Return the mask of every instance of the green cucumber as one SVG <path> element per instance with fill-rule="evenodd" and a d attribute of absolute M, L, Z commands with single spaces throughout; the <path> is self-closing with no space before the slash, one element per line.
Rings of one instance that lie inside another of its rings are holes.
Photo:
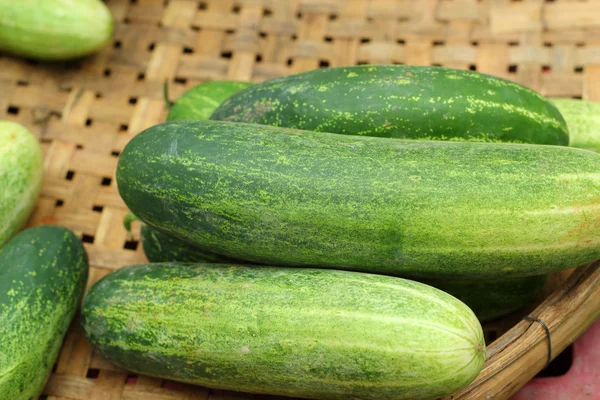
<path fill-rule="evenodd" d="M 547 275 L 515 278 L 474 280 L 451 279 L 443 280 L 420 280 L 424 283 L 442 290 L 459 299 L 472 309 L 479 320 L 483 322 L 500 317 L 515 311 L 532 302 L 538 296 L 547 280 Z M 235 262 L 225 257 L 209 253 L 193 245 L 146 225 L 142 224 L 140 237 L 146 256 L 150 262 L 189 262 L 194 263 L 213 262 L 224 263 Z"/>
<path fill-rule="evenodd" d="M 0 248 L 18 231 L 23 227 L 36 204 L 41 190 L 44 172 L 42 151 L 39 142 L 35 136 L 24 127 L 19 124 L 8 121 L 0 121 Z"/>
<path fill-rule="evenodd" d="M 156 125 L 137 135 L 123 150 L 117 168 L 118 189 L 127 206 L 142 221 L 213 253 L 258 264 L 336 268 L 417 278 L 508 277 L 540 275 L 600 259 L 600 155 L 589 151 L 559 146 L 408 140 L 352 136 L 294 130 L 260 125 L 211 121 L 179 121 Z"/>
<path fill-rule="evenodd" d="M 320 69 L 266 81 L 232 96 L 213 112 L 211 119 L 238 122 L 254 123 L 323 132 L 396 138 L 516 142 L 567 146 L 569 138 L 566 123 L 556 108 L 543 96 L 514 82 L 475 72 L 439 67 L 411 66 L 382 66 L 364 65 L 360 66 Z"/>
<path fill-rule="evenodd" d="M 233 81 L 212 81 L 200 84 L 190 89 L 178 98 L 170 109 L 167 117 L 167 121 L 178 120 L 207 120 L 215 109 L 225 100 L 234 94 L 253 85 L 251 82 Z"/>
<path fill-rule="evenodd" d="M 333 270 L 237 266 L 229 264 L 166 264 L 130 265 L 103 278 L 90 289 L 83 304 L 82 323 L 87 339 L 106 358 L 118 366 L 141 374 L 223 389 L 311 398 L 348 399 L 430 399 L 454 392 L 468 385 L 479 373 L 485 359 L 485 346 L 481 326 L 470 309 L 452 296 L 429 286 L 400 278 Z"/>
<path fill-rule="evenodd" d="M 600 152 L 600 102 L 594 102 L 572 99 L 555 98 L 551 100 L 564 117 L 569 128 L 570 135 L 569 146 Z"/>
<path fill-rule="evenodd" d="M 25 400 L 36 398 L 41 392 L 55 362 L 64 337 L 82 296 L 88 276 L 88 258 L 80 240 L 68 229 L 56 226 L 39 226 L 24 230 L 12 238 L 0 251 L 0 399 Z"/>
<path fill-rule="evenodd" d="M 113 19 L 109 10 L 104 2 L 97 0 L 0 0 L 0 50 L 27 58 L 43 60 L 66 60 L 81 57 L 95 52 L 104 47 L 111 40 L 113 28 Z"/>

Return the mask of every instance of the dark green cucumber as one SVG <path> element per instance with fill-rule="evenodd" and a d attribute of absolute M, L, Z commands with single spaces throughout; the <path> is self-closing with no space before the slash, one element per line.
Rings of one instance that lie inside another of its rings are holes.
<path fill-rule="evenodd" d="M 441 280 L 420 280 L 424 283 L 442 290 L 459 299 L 471 308 L 481 322 L 500 317 L 515 311 L 532 302 L 539 294 L 547 279 L 546 275 L 528 277 L 500 279 L 464 280 L 453 279 Z M 193 245 L 146 225 L 142 223 L 141 234 L 141 240 L 145 254 L 150 262 L 211 262 L 228 263 L 232 261 L 224 257 L 209 253 Z"/>
<path fill-rule="evenodd" d="M 352 136 L 292 130 L 261 125 L 207 121 L 184 121 L 159 124 L 137 135 L 124 149 L 117 167 L 118 189 L 127 206 L 143 221 L 212 253 L 260 264 L 336 268 L 421 278 L 512 277 L 544 274 L 593 261 L 600 256 L 600 154 L 568 147 L 490 143 L 422 141 Z"/>
<path fill-rule="evenodd" d="M 568 146 L 569 138 L 566 123 L 556 108 L 547 99 L 535 92 L 516 83 L 476 72 L 438 67 L 412 66 L 362 66 L 321 69 L 266 81 L 232 96 L 213 112 L 211 119 L 238 122 L 254 123 L 323 132 L 396 138 L 515 142 Z"/>
<path fill-rule="evenodd" d="M 64 337 L 83 293 L 88 275 L 88 260 L 87 255 L 79 239 L 68 229 L 55 226 L 40 226 L 24 230 L 12 238 L 0 251 L 0 399 L 25 400 L 36 398 L 41 392 L 54 364 Z"/>
<path fill-rule="evenodd" d="M 231 81 L 213 81 L 200 84 L 188 90 L 175 101 L 168 114 L 167 121 L 180 120 L 204 120 L 208 119 L 214 110 L 225 100 L 234 94 L 253 85 L 251 82 Z"/>
<path fill-rule="evenodd" d="M 224 389 L 322 399 L 430 399 L 454 392 L 468 385 L 478 374 L 486 357 L 482 327 L 470 309 L 452 296 L 429 286 L 400 278 L 333 270 L 237 266 L 229 264 L 166 264 L 138 265 L 124 268 L 107 275 L 91 288 L 83 304 L 82 322 L 87 338 L 103 356 L 117 365 L 137 373 Z"/>

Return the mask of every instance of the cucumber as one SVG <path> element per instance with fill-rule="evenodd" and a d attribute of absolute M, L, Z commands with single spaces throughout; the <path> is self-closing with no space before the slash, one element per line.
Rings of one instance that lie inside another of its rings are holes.
<path fill-rule="evenodd" d="M 116 171 L 119 193 L 132 212 L 144 222 L 216 254 L 257 264 L 335 268 L 419 278 L 495 278 L 540 275 L 600 259 L 600 154 L 569 147 L 491 143 L 423 141 L 351 136 L 295 130 L 260 125 L 211 121 L 179 121 L 156 125 L 137 135 L 122 152 Z"/>
<path fill-rule="evenodd" d="M 84 56 L 95 52 L 104 47 L 111 40 L 113 28 L 113 19 L 107 6 L 101 0 L 0 0 L 0 50 L 20 56 L 40 60 L 68 60 Z"/>
<path fill-rule="evenodd" d="M 570 99 L 555 98 L 551 100 L 564 117 L 569 128 L 570 136 L 569 146 L 581 148 L 598 152 L 600 149 L 600 103 L 581 100 Z"/>
<path fill-rule="evenodd" d="M 24 127 L 19 124 L 8 121 L 0 121 L 0 248 L 18 231 L 23 227 L 36 204 L 40 193 L 44 174 L 42 150 L 36 137 Z"/>
<path fill-rule="evenodd" d="M 234 94 L 253 85 L 252 83 L 239 81 L 213 81 L 200 84 L 190 89 L 178 98 L 171 108 L 167 117 L 167 121 L 178 120 L 207 120 L 215 109 L 225 100 Z"/>
<path fill-rule="evenodd" d="M 83 293 L 88 275 L 88 260 L 87 255 L 79 239 L 68 229 L 56 226 L 40 226 L 24 230 L 15 236 L 0 250 L 0 399 L 25 400 L 36 398 L 41 392 L 55 362 L 64 337 Z"/>
<path fill-rule="evenodd" d="M 515 311 L 532 302 L 538 296 L 547 280 L 547 275 L 515 278 L 475 280 L 450 279 L 444 280 L 420 280 L 424 283 L 444 291 L 460 300 L 472 309 L 479 320 L 483 322 L 503 316 Z M 235 262 L 225 257 L 209 253 L 199 248 L 149 226 L 142 224 L 140 237 L 146 256 L 150 262 L 183 262 L 198 263 L 211 262 L 224 263 Z"/>
<path fill-rule="evenodd" d="M 310 398 L 347 399 L 430 399 L 454 392 L 468 385 L 479 373 L 485 359 L 485 346 L 481 326 L 469 308 L 448 294 L 423 284 L 399 278 L 342 271 L 304 268 L 248 267 L 225 264 L 158 264 L 128 266 L 104 277 L 89 290 L 82 307 L 82 324 L 88 340 L 106 358 L 118 366 L 141 374 L 222 389 Z"/>
<path fill-rule="evenodd" d="M 396 138 L 516 142 L 567 146 L 569 138 L 566 123 L 556 108 L 543 96 L 514 82 L 475 72 L 439 67 L 411 66 L 382 66 L 364 65 L 360 66 L 320 69 L 266 81 L 232 96 L 213 112 L 211 119 L 238 122 L 254 123 L 323 132 Z"/>

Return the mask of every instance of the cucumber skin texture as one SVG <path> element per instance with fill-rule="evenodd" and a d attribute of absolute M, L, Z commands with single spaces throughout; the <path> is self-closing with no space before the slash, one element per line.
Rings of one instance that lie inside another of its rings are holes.
<path fill-rule="evenodd" d="M 36 204 L 40 193 L 44 174 L 42 149 L 36 137 L 22 125 L 9 121 L 0 121 L 0 248 L 18 231 L 23 227 Z"/>
<path fill-rule="evenodd" d="M 235 81 L 212 81 L 200 84 L 188 90 L 175 101 L 168 114 L 167 121 L 182 120 L 207 120 L 215 109 L 225 100 L 234 94 L 253 85 L 251 82 Z"/>
<path fill-rule="evenodd" d="M 423 283 L 438 288 L 462 301 L 473 311 L 478 319 L 482 322 L 501 317 L 517 310 L 533 301 L 541 291 L 547 279 L 547 275 L 487 280 L 464 280 L 460 279 L 436 280 L 419 280 Z M 146 225 L 142 224 L 140 236 L 144 252 L 150 262 L 155 262 L 224 263 L 237 262 L 215 254 L 209 253 L 193 245 Z"/>
<path fill-rule="evenodd" d="M 107 6 L 101 0 L 0 0 L 0 50 L 19 56 L 40 60 L 55 61 L 72 59 L 88 55 L 97 51 L 106 46 L 112 38 L 113 26 L 113 18 Z"/>
<path fill-rule="evenodd" d="M 551 100 L 561 113 L 567 122 L 570 134 L 569 139 L 569 146 L 600 152 L 600 103 L 574 99 L 553 98 Z"/>
<path fill-rule="evenodd" d="M 120 194 L 131 211 L 146 223 L 194 244 L 209 252 L 258 264 L 289 266 L 319 266 L 418 278 L 495 278 L 539 275 L 588 263 L 600 257 L 600 154 L 566 147 L 491 143 L 421 141 L 351 136 L 291 130 L 260 125 L 207 121 L 183 121 L 160 124 L 140 133 L 126 146 L 117 166 L 117 181 Z"/>
<path fill-rule="evenodd" d="M 82 296 L 88 276 L 88 260 L 87 255 L 80 241 L 72 232 L 65 228 L 45 225 L 27 229 L 19 233 L 0 250 L 0 398 L 17 400 L 35 398 L 40 395 L 57 357 L 64 337 Z"/>
<path fill-rule="evenodd" d="M 213 388 L 323 399 L 429 399 L 454 392 L 468 385 L 480 371 L 485 358 L 485 347 L 481 326 L 469 308 L 447 294 L 425 285 L 399 278 L 332 270 L 237 266 L 229 264 L 166 264 L 135 265 L 118 270 L 104 277 L 90 289 L 84 301 L 82 323 L 87 338 L 102 355 L 117 365 L 141 374 L 197 384 Z"/>
<path fill-rule="evenodd" d="M 513 142 L 568 146 L 569 139 L 567 125 L 558 111 L 546 98 L 525 87 L 510 81 L 475 72 L 439 67 L 409 66 L 364 66 L 321 69 L 266 81 L 229 98 L 212 114 L 211 119 L 238 122 L 254 123 L 322 132 L 411 139 L 424 139 Z"/>

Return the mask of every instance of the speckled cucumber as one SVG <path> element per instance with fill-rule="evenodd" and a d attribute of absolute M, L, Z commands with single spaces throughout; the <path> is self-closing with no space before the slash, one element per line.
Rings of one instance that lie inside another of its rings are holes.
<path fill-rule="evenodd" d="M 299 131 L 260 125 L 211 121 L 184 121 L 159 124 L 137 135 L 123 150 L 117 168 L 117 181 L 120 194 L 130 209 L 143 221 L 216 254 L 260 264 L 327 267 L 420 278 L 507 277 L 539 275 L 600 259 L 600 154 L 568 147 L 488 143 L 402 140 Z"/>
<path fill-rule="evenodd" d="M 180 96 L 171 107 L 167 117 L 167 121 L 182 120 L 207 120 L 215 109 L 225 100 L 234 94 L 253 85 L 251 82 L 233 81 L 212 81 L 200 84 L 190 89 Z"/>
<path fill-rule="evenodd" d="M 228 264 L 147 264 L 122 268 L 103 278 L 90 289 L 83 306 L 82 323 L 87 338 L 104 357 L 121 367 L 142 374 L 229 390 L 324 399 L 430 399 L 454 392 L 467 385 L 478 375 L 485 358 L 485 348 L 481 326 L 470 309 L 451 296 L 432 287 L 400 278 L 333 270 L 235 266 Z"/>
<path fill-rule="evenodd" d="M 500 279 L 462 280 L 464 279 L 420 280 L 424 283 L 442 290 L 462 301 L 471 308 L 479 320 L 483 322 L 500 317 L 515 311 L 532 302 L 538 296 L 547 280 L 547 275 Z M 235 262 L 225 257 L 209 253 L 195 246 L 146 225 L 142 224 L 140 236 L 144 252 L 150 262 L 189 262 L 193 263 L 206 262 L 213 262 L 224 263 Z"/>
<path fill-rule="evenodd" d="M 412 66 L 365 66 L 321 69 L 266 81 L 231 97 L 215 110 L 210 119 L 237 122 L 256 123 L 275 126 L 334 133 L 399 138 L 514 142 L 568 146 L 568 130 L 564 120 L 556 108 L 543 96 L 514 82 L 475 72 L 438 67 Z"/>
<path fill-rule="evenodd" d="M 36 137 L 24 127 L 19 124 L 9 121 L 0 121 L 0 248 L 19 230 L 23 227 L 36 204 L 40 193 L 44 174 L 42 150 Z"/>
<path fill-rule="evenodd" d="M 81 57 L 95 52 L 102 48 L 111 40 L 113 28 L 113 21 L 109 8 L 100 0 L 0 0 L 0 51 L 5 51 L 16 55 L 39 60 L 66 60 Z"/>
<path fill-rule="evenodd" d="M 564 117 L 569 128 L 570 135 L 569 146 L 600 152 L 600 102 L 594 102 L 572 99 L 555 98 L 551 100 Z"/>
<path fill-rule="evenodd" d="M 41 392 L 54 364 L 64 337 L 84 290 L 88 273 L 88 259 L 80 240 L 70 231 L 65 228 L 54 226 L 40 226 L 24 230 L 11 239 L 0 251 L 0 399 L 25 400 L 36 398 Z"/>

